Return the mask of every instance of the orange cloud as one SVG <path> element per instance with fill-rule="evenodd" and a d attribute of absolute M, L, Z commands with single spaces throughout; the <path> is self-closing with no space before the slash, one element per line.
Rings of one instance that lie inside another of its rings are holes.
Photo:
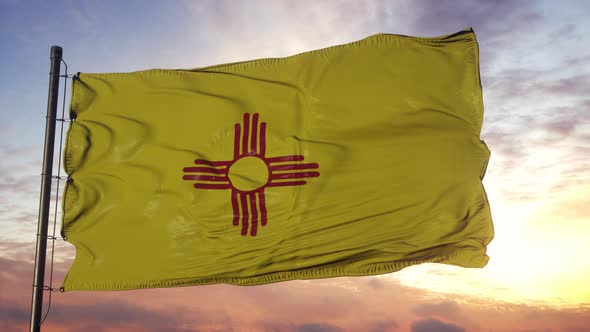
<path fill-rule="evenodd" d="M 248 287 L 223 285 L 113 292 L 77 292 L 53 294 L 52 307 L 43 331 L 205 331 L 334 332 L 339 331 L 400 332 L 436 332 L 540 330 L 563 331 L 583 331 L 590 323 L 590 307 L 556 309 L 543 306 L 510 304 L 479 298 L 471 298 L 460 295 L 445 295 L 403 286 L 388 276 L 375 277 L 337 278 L 306 281 L 295 281 Z M 27 329 L 30 303 L 32 268 L 30 263 L 0 257 L 0 331 L 17 331 Z M 67 263 L 56 265 L 56 279 L 61 282 Z"/>

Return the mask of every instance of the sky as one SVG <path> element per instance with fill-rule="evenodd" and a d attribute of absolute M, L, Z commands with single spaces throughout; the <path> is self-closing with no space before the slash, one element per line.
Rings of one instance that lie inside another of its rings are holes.
<path fill-rule="evenodd" d="M 330 332 L 334 331 L 485 332 L 579 332 L 590 331 L 590 191 L 590 36 L 590 1 L 470 1 L 466 0 L 400 1 L 357 0 L 353 1 L 262 1 L 34 1 L 0 0 L 0 146 L 0 331 L 25 331 L 28 326 L 45 120 L 50 46 L 62 45 L 70 74 L 78 72 L 125 72 L 154 68 L 191 68 L 266 57 L 280 57 L 353 41 L 381 32 L 428 37 L 447 35 L 473 26 L 480 46 L 480 64 L 485 113 L 482 136 L 492 153 L 484 183 L 492 209 L 496 237 L 487 249 L 491 260 L 484 269 L 468 269 L 437 264 L 423 264 L 381 276 L 294 281 L 249 287 L 220 285 L 118 292 L 89 292 L 53 293 L 50 313 L 43 326 L 45 331 L 270 331 Z M 72 245 L 56 241 L 53 286 L 58 288 L 76 253 Z"/>

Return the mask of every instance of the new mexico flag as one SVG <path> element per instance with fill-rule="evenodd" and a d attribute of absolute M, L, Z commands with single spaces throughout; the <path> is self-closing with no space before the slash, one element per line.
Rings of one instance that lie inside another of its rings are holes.
<path fill-rule="evenodd" d="M 486 246 L 494 236 L 490 211 L 482 183 L 490 152 L 480 138 L 483 112 L 478 63 L 478 46 L 472 29 L 450 35 L 429 39 L 381 33 L 353 43 L 317 50 L 285 58 L 256 60 L 188 70 L 150 70 L 130 73 L 80 74 L 73 82 L 71 113 L 74 120 L 68 132 L 65 163 L 70 179 L 65 189 L 62 235 L 76 247 L 76 258 L 63 284 L 64 290 L 114 290 L 221 283 L 252 285 L 288 280 L 384 274 L 427 261 L 481 268 L 487 263 Z"/>

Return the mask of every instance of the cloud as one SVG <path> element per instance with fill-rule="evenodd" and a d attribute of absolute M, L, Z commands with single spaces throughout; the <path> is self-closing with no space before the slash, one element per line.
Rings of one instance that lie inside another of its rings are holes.
<path fill-rule="evenodd" d="M 119 301 L 106 302 L 78 304 L 70 304 L 58 303 L 54 305 L 48 318 L 44 324 L 47 328 L 66 327 L 71 331 L 106 331 L 115 329 L 124 330 L 135 330 L 139 328 L 143 331 L 192 331 L 183 327 L 188 320 L 197 322 L 202 319 L 197 313 L 191 313 L 190 319 L 181 314 L 170 311 L 154 310 L 146 310 L 140 306 Z M 25 325 L 28 321 L 30 311 L 23 307 L 12 307 L 5 305 L 0 305 L 0 321 L 8 322 L 9 326 L 13 327 Z"/>
<path fill-rule="evenodd" d="M 424 303 L 417 306 L 412 309 L 412 312 L 419 316 L 425 317 L 436 316 L 444 318 L 455 319 L 461 315 L 461 311 L 457 303 L 451 300 L 447 300 L 439 303 Z"/>
<path fill-rule="evenodd" d="M 23 241 L 35 236 L 37 226 L 41 177 L 41 163 L 36 156 L 32 156 L 30 147 L 22 146 L 0 145 L 0 157 L 4 161 L 0 165 L 0 173 L 5 174 L 0 180 L 0 200 L 2 204 L 0 208 L 0 225 L 4 231 L 0 236 L 0 239 L 11 242 Z M 58 212 L 57 216 L 59 221 L 61 215 L 61 194 L 64 184 L 62 180 L 57 193 L 57 180 L 53 179 L 50 198 L 50 220 L 53 220 L 56 205 Z M 57 174 L 57 165 L 60 161 L 56 152 L 55 159 L 54 174 Z M 59 199 L 56 203 L 56 197 Z"/>
<path fill-rule="evenodd" d="M 398 327 L 399 327 L 397 323 L 395 321 L 391 320 L 384 320 L 386 321 L 381 321 L 373 322 L 373 323 L 369 325 L 369 327 L 368 331 L 371 332 L 380 332 L 397 331 Z"/>
<path fill-rule="evenodd" d="M 186 325 L 201 326 L 206 326 L 209 320 L 196 311 L 187 312 L 175 310 L 171 308 L 168 310 L 157 309 L 159 310 L 147 309 L 139 305 L 137 305 L 119 300 L 115 301 L 106 301 L 97 303 L 71 304 L 60 303 L 52 310 L 48 324 L 54 325 L 59 324 L 66 324 L 70 326 L 72 330 L 82 331 L 84 327 L 91 326 L 97 326 L 108 327 L 108 329 L 131 330 L 140 328 L 145 331 L 192 331 Z"/>
<path fill-rule="evenodd" d="M 7 260 L 9 259 L 18 262 L 28 261 L 30 259 L 34 258 L 35 243 L 33 241 L 27 242 L 22 242 L 10 241 L 3 239 L 5 238 L 0 237 L 0 265 L 2 265 L 3 260 Z M 34 236 L 31 236 L 31 239 L 34 239 Z"/>
<path fill-rule="evenodd" d="M 529 26 L 540 21 L 541 16 L 537 9 L 529 3 L 524 2 L 497 1 L 492 3 L 484 0 L 466 0 L 460 1 L 448 0 L 434 2 L 430 1 L 414 1 L 408 2 L 415 25 L 427 31 L 438 31 L 442 28 L 452 29 L 454 27 L 461 25 L 475 25 L 477 30 L 489 38 L 494 37 L 505 36 L 507 32 Z M 497 24 L 498 19 L 504 19 L 505 24 Z"/>
<path fill-rule="evenodd" d="M 383 282 L 379 280 L 381 279 L 377 277 L 368 277 L 368 286 L 369 286 L 375 289 L 381 289 L 385 286 Z"/>
<path fill-rule="evenodd" d="M 590 182 L 585 170 L 589 169 L 590 162 L 582 157 L 590 145 L 590 138 L 587 134 L 590 127 L 590 103 L 583 87 L 590 85 L 590 73 L 587 65 L 590 58 L 588 52 L 579 50 L 579 38 L 584 39 L 581 27 L 561 22 L 550 24 L 549 19 L 537 16 L 539 9 L 525 3 L 518 5 L 516 16 L 510 14 L 505 17 L 512 32 L 499 33 L 496 39 L 483 30 L 480 39 L 481 52 L 489 52 L 490 58 L 482 58 L 482 76 L 486 117 L 482 135 L 492 152 L 491 161 L 485 178 L 498 189 L 498 196 L 509 202 L 533 203 L 546 205 L 554 204 L 556 195 L 580 188 Z M 520 15 L 528 17 L 530 21 L 524 20 L 524 25 L 536 26 L 543 33 L 535 38 L 529 38 L 531 31 L 530 27 L 520 26 L 524 29 L 513 29 L 514 25 L 521 25 L 514 19 Z M 527 52 L 526 49 L 543 49 L 543 52 Z"/>
<path fill-rule="evenodd" d="M 429 318 L 431 319 L 427 319 L 413 322 L 411 330 L 413 332 L 465 332 L 465 329 L 461 327 L 454 324 L 449 323 L 445 323 L 436 319 Z"/>
<path fill-rule="evenodd" d="M 29 318 L 29 312 L 23 308 L 19 307 L 2 307 L 2 309 L 0 312 L 0 321 L 8 322 L 13 323 L 22 322 L 26 322 Z"/>
<path fill-rule="evenodd" d="M 567 57 L 563 60 L 563 65 L 569 67 L 586 67 L 590 65 L 590 54 L 586 55 L 582 55 L 580 56 L 578 55 Z"/>
<path fill-rule="evenodd" d="M 495 74 L 486 75 L 486 84 L 484 85 L 486 97 L 492 98 L 499 102 L 510 105 L 527 98 L 546 98 L 543 100 L 533 99 L 529 99 L 530 104 L 543 106 L 543 102 L 547 102 L 547 98 L 559 98 L 572 97 L 586 98 L 586 94 L 583 87 L 590 82 L 590 74 L 582 72 L 575 75 L 569 76 L 564 75 L 564 69 L 559 67 L 544 69 L 531 69 L 525 67 L 514 69 L 505 69 Z M 526 105 L 511 110 L 519 110 L 522 112 L 530 110 L 530 106 Z M 526 112 L 530 116 L 535 116 L 537 115 Z M 570 102 L 566 98 L 563 102 Z"/>
<path fill-rule="evenodd" d="M 548 89 L 542 93 L 545 97 L 537 96 L 533 93 L 523 92 L 523 95 L 506 98 L 504 102 L 524 105 L 514 109 L 504 106 L 491 111 L 496 113 L 488 122 L 482 135 L 493 153 L 486 178 L 492 179 L 504 198 L 514 201 L 523 201 L 525 196 L 530 201 L 540 202 L 553 197 L 557 193 L 571 191 L 576 188 L 590 183 L 586 170 L 590 169 L 590 161 L 584 157 L 590 150 L 590 137 L 587 133 L 590 126 L 590 102 L 585 96 L 570 94 L 567 100 Z M 549 77 L 545 81 L 552 81 Z M 530 114 L 533 109 L 535 114 Z"/>
<path fill-rule="evenodd" d="M 453 294 L 440 294 L 401 285 L 389 276 L 349 278 L 287 282 L 249 287 L 223 285 L 113 292 L 74 292 L 53 294 L 52 308 L 46 323 L 48 331 L 68 326 L 73 331 L 111 331 L 115 330 L 138 331 L 257 331 L 280 332 L 317 331 L 353 331 L 388 332 L 405 331 L 422 332 L 426 331 L 449 332 L 478 330 L 482 328 L 495 328 L 497 332 L 506 332 L 525 326 L 530 329 L 581 329 L 590 324 L 590 307 L 564 308 L 553 308 L 534 305 L 519 305 Z M 28 324 L 32 270 L 32 262 L 0 257 L 0 326 L 5 331 L 24 330 Z M 55 284 L 59 285 L 70 262 L 56 264 Z"/>
<path fill-rule="evenodd" d="M 310 324 L 304 324 L 300 326 L 299 325 L 298 332 L 341 332 L 344 330 L 339 327 L 333 325 L 322 323 L 312 323 Z"/>
<path fill-rule="evenodd" d="M 276 2 L 259 0 L 246 3 L 237 3 L 230 1 L 204 1 L 198 2 L 186 1 L 185 5 L 193 17 L 199 17 L 197 31 L 208 31 L 202 35 L 216 40 L 221 49 L 239 49 L 243 52 L 234 52 L 235 56 L 248 56 L 269 51 L 275 52 L 272 56 L 283 56 L 289 54 L 283 52 L 299 52 L 318 47 L 324 47 L 361 38 L 369 34 L 383 32 L 429 36 L 435 36 L 455 32 L 468 26 L 475 26 L 476 30 L 484 36 L 485 40 L 503 37 L 503 42 L 514 37 L 507 33 L 518 29 L 531 30 L 535 23 L 540 23 L 542 14 L 538 8 L 527 2 L 451 1 L 405 1 L 388 2 L 376 0 L 360 1 L 349 0 L 320 2 L 305 0 Z M 232 24 L 219 25 L 212 22 L 224 22 L 232 20 Z M 223 52 L 218 52 L 227 56 L 234 56 Z M 504 24 L 496 24 L 501 20 Z"/>

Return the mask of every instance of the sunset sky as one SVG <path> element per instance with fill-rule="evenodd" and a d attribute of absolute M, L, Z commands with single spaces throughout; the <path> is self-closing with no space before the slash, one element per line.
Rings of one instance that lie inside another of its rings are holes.
<path fill-rule="evenodd" d="M 427 37 L 447 35 L 472 26 L 478 38 L 485 110 L 482 137 L 492 152 L 484 183 L 492 210 L 496 236 L 488 248 L 489 262 L 484 269 L 470 269 L 427 263 L 382 276 L 295 281 L 248 287 L 220 285 L 118 292 L 87 292 L 53 293 L 51 312 L 43 326 L 45 331 L 290 331 L 313 332 L 357 331 L 384 332 L 509 332 L 590 332 L 590 1 L 470 1 L 466 0 L 398 1 L 357 0 L 149 1 L 36 1 L 0 0 L 0 173 L 0 294 L 0 331 L 23 331 L 28 328 L 47 95 L 50 46 L 62 45 L 69 72 L 124 72 L 155 68 L 190 68 L 265 57 L 280 57 L 361 39 L 380 32 Z M 57 240 L 53 286 L 58 288 L 76 252 L 71 244 Z"/>

